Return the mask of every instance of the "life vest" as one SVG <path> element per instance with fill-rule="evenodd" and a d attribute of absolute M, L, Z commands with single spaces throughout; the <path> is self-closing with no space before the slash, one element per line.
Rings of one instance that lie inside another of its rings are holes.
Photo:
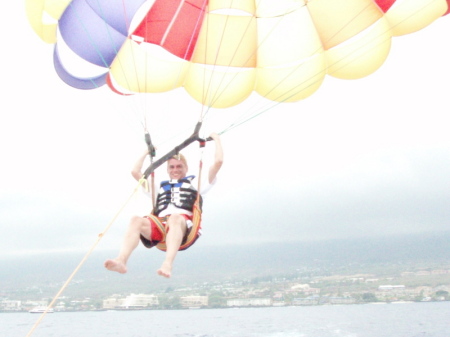
<path fill-rule="evenodd" d="M 177 180 L 169 180 L 161 182 L 156 202 L 155 209 L 153 213 L 157 216 L 171 204 L 178 208 L 186 210 L 192 212 L 197 196 L 198 192 L 192 184 L 191 181 L 196 177 L 193 175 Z M 200 198 L 200 209 L 202 203 L 201 196 Z"/>

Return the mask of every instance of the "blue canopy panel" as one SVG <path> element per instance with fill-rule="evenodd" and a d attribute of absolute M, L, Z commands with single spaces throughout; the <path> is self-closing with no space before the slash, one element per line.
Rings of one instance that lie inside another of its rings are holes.
<path fill-rule="evenodd" d="M 75 88 L 87 90 L 91 89 L 95 89 L 100 87 L 106 84 L 106 78 L 108 74 L 109 69 L 103 74 L 98 75 L 93 77 L 83 78 L 78 77 L 74 76 L 67 71 L 61 62 L 57 48 L 57 45 L 55 45 L 53 56 L 54 64 L 55 69 L 59 77 L 67 84 Z"/>
<path fill-rule="evenodd" d="M 79 56 L 89 62 L 102 67 L 109 67 L 113 61 L 122 45 L 127 38 L 130 20 L 143 2 L 143 0 L 129 0 L 125 1 L 121 0 L 73 0 L 66 9 L 59 21 L 58 27 L 62 37 L 67 45 Z"/>

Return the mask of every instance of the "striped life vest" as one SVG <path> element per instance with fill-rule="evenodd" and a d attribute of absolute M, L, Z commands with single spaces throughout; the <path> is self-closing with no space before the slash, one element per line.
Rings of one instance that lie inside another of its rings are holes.
<path fill-rule="evenodd" d="M 157 216 L 171 204 L 178 208 L 186 210 L 192 212 L 193 210 L 195 201 L 196 201 L 198 192 L 191 182 L 196 176 L 192 175 L 178 180 L 169 180 L 161 182 L 160 188 L 158 194 L 155 207 L 153 214 Z M 200 209 L 202 202 L 200 196 Z"/>

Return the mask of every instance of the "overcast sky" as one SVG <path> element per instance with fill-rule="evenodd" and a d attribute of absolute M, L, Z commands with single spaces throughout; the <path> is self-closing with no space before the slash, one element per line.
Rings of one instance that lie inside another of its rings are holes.
<path fill-rule="evenodd" d="M 446 16 L 420 32 L 394 39 L 391 53 L 386 63 L 374 74 L 364 79 L 349 81 L 327 78 L 321 88 L 312 97 L 294 104 L 282 104 L 222 136 L 226 159 L 218 184 L 205 201 L 204 236 L 198 243 L 202 245 L 295 240 L 312 240 L 447 231 L 450 224 L 450 134 L 449 130 L 450 48 L 449 40 L 450 18 Z M 130 169 L 145 147 L 139 113 L 130 102 L 103 89 L 88 92 L 72 89 L 59 80 L 53 69 L 50 46 L 46 45 L 36 36 L 27 23 L 22 2 L 10 3 L 13 9 L 2 13 L 3 67 L 2 111 L 0 117 L 1 166 L 0 185 L 0 251 L 12 253 L 49 250 L 85 250 L 93 244 L 136 187 L 136 182 L 131 178 Z M 160 154 L 178 141 L 167 137 L 168 122 L 184 118 L 177 126 L 190 127 L 199 108 L 182 89 L 153 99 L 150 106 L 165 120 L 154 119 L 149 127 Z M 99 249 L 118 247 L 130 215 L 145 214 L 149 208 L 141 195 L 131 201 L 102 240 Z M 195 148 L 186 152 L 191 159 L 191 171 L 195 174 Z M 248 108 L 258 98 L 253 98 L 243 106 L 229 111 L 236 113 Z M 223 131 L 224 122 L 204 131 Z M 204 159 L 211 158 L 212 144 L 208 144 Z M 166 178 L 163 170 L 156 177 Z"/>

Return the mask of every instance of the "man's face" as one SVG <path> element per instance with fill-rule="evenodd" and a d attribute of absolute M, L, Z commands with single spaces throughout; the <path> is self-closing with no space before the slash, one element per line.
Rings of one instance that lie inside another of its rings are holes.
<path fill-rule="evenodd" d="M 172 158 L 168 162 L 168 167 L 167 169 L 170 179 L 175 179 L 177 180 L 185 177 L 187 173 L 187 167 L 183 162 L 183 161 Z"/>

